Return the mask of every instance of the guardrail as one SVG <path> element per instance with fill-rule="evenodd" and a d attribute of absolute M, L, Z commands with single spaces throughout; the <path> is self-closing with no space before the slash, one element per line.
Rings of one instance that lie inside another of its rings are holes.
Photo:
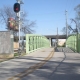
<path fill-rule="evenodd" d="M 44 36 L 37 35 L 31 34 L 26 34 L 26 52 L 27 54 L 41 48 L 50 47 L 50 41 Z"/>
<path fill-rule="evenodd" d="M 68 37 L 66 42 L 66 46 L 70 48 L 76 52 L 79 52 L 80 54 L 80 34 L 78 34 L 78 35 L 78 39 L 76 34 L 75 34 L 72 35 Z"/>

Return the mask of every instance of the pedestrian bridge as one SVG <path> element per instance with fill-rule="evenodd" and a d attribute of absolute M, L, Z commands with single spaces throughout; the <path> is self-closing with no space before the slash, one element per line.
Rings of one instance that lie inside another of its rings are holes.
<path fill-rule="evenodd" d="M 33 51 L 39 48 L 47 47 L 51 47 L 52 41 L 52 39 L 58 39 L 56 38 L 61 39 L 66 39 L 66 35 L 57 35 L 59 36 L 55 35 L 42 35 L 44 36 L 32 34 L 27 34 L 25 40 L 26 38 L 26 53 L 32 52 Z"/>
<path fill-rule="evenodd" d="M 44 36 L 37 35 L 31 34 L 27 34 L 26 37 L 26 52 L 27 54 L 41 48 L 45 48 L 50 47 L 50 41 Z"/>
<path fill-rule="evenodd" d="M 26 34 L 26 36 L 23 36 L 21 37 L 22 40 L 22 37 L 24 38 L 25 41 L 26 39 L 26 53 L 29 53 L 39 48 L 46 47 L 51 47 L 52 45 L 52 39 L 66 39 L 66 35 L 40 35 L 30 34 Z M 19 37 L 14 37 L 14 39 L 17 38 Z"/>

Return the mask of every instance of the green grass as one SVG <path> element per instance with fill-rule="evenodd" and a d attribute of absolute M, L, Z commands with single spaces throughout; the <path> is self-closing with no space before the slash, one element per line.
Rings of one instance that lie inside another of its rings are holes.
<path fill-rule="evenodd" d="M 22 56 L 26 55 L 26 53 L 22 52 L 24 53 L 22 53 L 19 55 L 19 53 L 14 53 L 14 57 L 18 56 Z"/>
<path fill-rule="evenodd" d="M 19 53 L 14 53 L 14 57 L 19 56 Z"/>
<path fill-rule="evenodd" d="M 2 60 L 0 60 L 0 62 L 9 61 L 7 60 L 13 59 L 17 57 L 26 55 L 26 53 L 22 53 L 20 56 L 19 53 L 14 53 L 14 57 L 12 58 L 6 58 Z"/>

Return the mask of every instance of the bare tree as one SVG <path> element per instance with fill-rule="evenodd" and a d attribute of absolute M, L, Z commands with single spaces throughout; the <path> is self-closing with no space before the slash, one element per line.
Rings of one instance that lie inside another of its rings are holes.
<path fill-rule="evenodd" d="M 73 9 L 76 11 L 76 16 L 74 20 L 76 21 L 76 24 L 77 28 L 76 30 L 76 26 L 74 29 L 69 25 L 68 26 L 68 34 L 77 33 L 77 31 L 78 29 L 79 34 L 80 32 L 80 4 L 78 5 Z M 62 34 L 66 34 L 66 27 L 63 27 L 61 31 L 64 33 Z"/>
<path fill-rule="evenodd" d="M 8 6 L 4 6 L 4 7 L 0 9 L 0 21 L 3 25 L 4 23 L 6 27 L 4 27 L 8 30 L 9 30 L 8 25 L 7 26 L 8 22 L 8 18 L 14 18 L 15 19 L 16 18 L 16 14 L 14 12 L 12 7 Z M 27 15 L 27 13 L 25 11 L 24 14 L 21 14 L 21 22 L 24 23 L 20 26 L 23 26 L 21 28 L 21 32 L 22 30 L 25 34 L 29 33 L 33 33 L 34 32 L 33 27 L 35 27 L 35 23 L 36 25 L 35 21 L 30 22 L 30 21 L 26 19 Z M 16 31 L 13 30 L 15 35 Z M 17 32 L 18 32 L 18 31 L 17 30 Z"/>
<path fill-rule="evenodd" d="M 71 25 L 68 25 L 68 34 L 71 34 L 72 33 L 71 29 L 72 31 Z M 61 31 L 64 32 L 62 33 L 66 35 L 66 27 L 63 27 Z"/>
<path fill-rule="evenodd" d="M 8 28 L 7 23 L 8 18 L 13 17 L 15 17 L 15 15 L 11 7 L 5 6 L 4 7 L 0 9 L 0 21 L 3 25 L 4 23 L 7 29 Z"/>
<path fill-rule="evenodd" d="M 76 11 L 76 18 L 75 19 L 77 23 L 78 30 L 80 33 L 80 4 L 78 5 L 73 9 Z"/>

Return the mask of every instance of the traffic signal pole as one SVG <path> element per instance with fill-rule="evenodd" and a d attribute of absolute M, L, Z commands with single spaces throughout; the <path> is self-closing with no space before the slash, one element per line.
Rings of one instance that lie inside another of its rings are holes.
<path fill-rule="evenodd" d="M 21 51 L 20 40 L 20 33 L 21 23 L 20 12 L 21 14 L 20 9 L 20 5 L 23 4 L 22 0 L 17 0 L 17 3 L 14 4 L 14 11 L 16 14 L 16 15 L 18 22 L 19 34 L 19 49 L 18 50 L 20 55 Z"/>
<path fill-rule="evenodd" d="M 19 56 L 20 54 L 20 10 L 19 12 L 15 14 L 17 14 L 18 21 L 19 33 Z M 18 1 L 16 2 L 20 4 L 20 0 L 16 0 Z"/>
<path fill-rule="evenodd" d="M 20 11 L 18 14 L 19 17 L 18 18 L 19 23 L 18 21 L 19 29 L 19 51 L 20 49 L 20 27 L 21 29 L 20 20 Z"/>
<path fill-rule="evenodd" d="M 20 47 L 21 49 L 20 42 L 20 30 L 21 26 L 20 23 L 21 25 L 20 21 L 21 23 L 20 16 L 20 10 L 17 14 L 16 12 L 18 20 L 19 34 L 19 55 L 21 50 Z M 21 4 L 21 0 L 17 0 L 17 3 Z"/>

